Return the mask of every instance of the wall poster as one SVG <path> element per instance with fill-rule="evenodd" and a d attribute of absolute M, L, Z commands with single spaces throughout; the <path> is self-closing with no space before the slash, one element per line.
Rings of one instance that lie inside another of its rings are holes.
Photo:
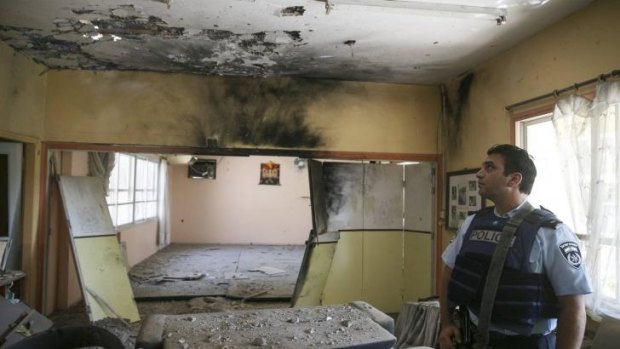
<path fill-rule="evenodd" d="M 485 206 L 484 200 L 478 193 L 477 179 L 475 175 L 480 169 L 473 169 L 447 173 L 446 207 L 447 227 L 456 229 L 463 223 L 467 216 L 479 210 Z"/>
<path fill-rule="evenodd" d="M 260 174 L 260 179 L 259 184 L 268 185 L 279 185 L 280 183 L 279 178 L 280 180 L 280 164 L 274 163 L 270 161 L 267 163 L 261 163 Z"/>

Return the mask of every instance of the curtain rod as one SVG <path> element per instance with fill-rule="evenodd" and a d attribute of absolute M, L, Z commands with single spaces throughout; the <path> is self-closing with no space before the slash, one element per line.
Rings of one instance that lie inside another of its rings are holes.
<path fill-rule="evenodd" d="M 530 99 L 506 106 L 505 109 L 506 111 L 510 111 L 515 108 L 534 102 L 553 97 L 557 97 L 561 94 L 572 90 L 576 90 L 580 88 L 585 86 L 590 85 L 599 81 L 603 81 L 609 78 L 614 77 L 620 77 L 620 70 L 614 70 L 606 74 L 602 74 L 595 78 L 575 84 L 571 86 L 558 90 L 554 90 L 553 92 L 538 96 Z"/>

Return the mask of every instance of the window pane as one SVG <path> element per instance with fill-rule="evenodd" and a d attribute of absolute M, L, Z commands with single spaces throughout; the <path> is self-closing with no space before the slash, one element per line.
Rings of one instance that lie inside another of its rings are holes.
<path fill-rule="evenodd" d="M 114 205 L 109 205 L 108 207 L 109 211 L 112 221 L 113 225 L 116 226 L 118 225 L 116 221 L 116 219 L 117 207 Z"/>
<path fill-rule="evenodd" d="M 125 204 L 127 205 L 120 205 L 118 206 L 118 210 L 117 225 L 121 225 L 131 223 L 133 220 L 133 205 L 129 204 Z"/>
<path fill-rule="evenodd" d="M 156 217 L 157 209 L 157 203 L 152 201 L 147 203 L 147 210 L 146 217 L 149 218 Z"/>
<path fill-rule="evenodd" d="M 558 176 L 558 169 L 561 168 L 557 150 L 555 132 L 550 117 L 541 122 L 526 124 L 524 131 L 526 142 L 524 146 L 532 156 L 537 169 L 537 175 L 533 189 L 530 198 L 535 203 L 543 206 L 552 211 L 559 217 L 569 225 L 571 214 L 565 187 L 563 176 Z"/>
<path fill-rule="evenodd" d="M 603 275 L 609 275 L 609 277 L 604 278 L 603 290 L 603 294 L 605 297 L 616 298 L 617 296 L 617 281 L 615 277 L 613 277 L 616 273 L 616 262 L 615 264 L 616 252 L 614 246 L 604 245 L 600 249 L 600 253 L 599 257 L 601 261 L 608 261 L 608 263 L 599 263 L 599 272 Z"/>
<path fill-rule="evenodd" d="M 119 190 L 118 193 L 118 203 L 131 203 L 132 199 L 132 193 L 128 190 Z"/>
<path fill-rule="evenodd" d="M 144 220 L 146 217 L 146 203 L 136 203 L 135 206 L 135 221 Z"/>
<path fill-rule="evenodd" d="M 136 189 L 142 189 L 146 188 L 146 186 L 148 171 L 147 165 L 148 163 L 146 160 L 142 159 L 137 159 L 136 181 Z"/>
<path fill-rule="evenodd" d="M 119 182 L 118 180 L 119 193 L 118 200 L 125 203 L 129 202 L 133 200 L 134 168 L 134 157 L 124 154 L 120 154 L 119 159 Z M 121 195 L 121 189 L 123 192 Z"/>
<path fill-rule="evenodd" d="M 112 204 L 116 203 L 117 198 L 116 194 L 118 183 L 118 170 L 119 166 L 117 162 L 111 172 L 108 185 L 108 192 L 106 198 L 106 202 L 107 200 L 108 204 Z M 115 153 L 115 157 L 118 158 L 118 154 Z"/>
<path fill-rule="evenodd" d="M 145 201 L 146 198 L 144 190 L 138 189 L 137 189 L 135 193 L 135 198 L 136 202 L 141 202 Z"/>

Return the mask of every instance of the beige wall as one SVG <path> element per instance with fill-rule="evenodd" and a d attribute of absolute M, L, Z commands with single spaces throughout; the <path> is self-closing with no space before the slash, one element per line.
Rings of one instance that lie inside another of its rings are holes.
<path fill-rule="evenodd" d="M 221 145 L 274 147 L 270 133 L 282 134 L 292 139 L 289 148 L 316 148 L 343 151 L 363 151 L 436 154 L 437 150 L 437 124 L 439 113 L 439 101 L 437 87 L 284 79 L 266 79 L 203 77 L 191 75 L 123 72 L 55 71 L 49 73 L 46 130 L 46 140 L 58 141 L 163 145 L 204 145 L 207 137 L 218 137 Z M 324 144 L 315 147 L 302 143 L 311 136 L 318 136 Z M 238 138 L 253 137 L 254 143 L 249 145 Z"/>
<path fill-rule="evenodd" d="M 150 220 L 143 223 L 123 227 L 120 232 L 120 241 L 124 244 L 126 249 L 127 265 L 129 269 L 158 251 L 157 238 L 157 232 L 158 224 L 156 220 Z"/>
<path fill-rule="evenodd" d="M 511 115 L 503 108 L 511 104 L 551 92 L 620 68 L 620 22 L 616 18 L 620 10 L 620 0 L 598 0 L 582 10 L 559 22 L 508 51 L 492 59 L 474 70 L 474 80 L 468 102 L 464 110 L 460 132 L 461 146 L 454 149 L 447 149 L 443 151 L 448 171 L 479 167 L 489 147 L 494 144 L 511 142 Z M 448 243 L 452 235 L 452 231 L 448 231 L 443 238 L 444 245 Z M 456 80 L 452 85 L 452 91 L 458 86 Z"/>
<path fill-rule="evenodd" d="M 46 97 L 46 75 L 41 75 L 45 68 L 24 57 L 10 48 L 6 43 L 0 41 L 0 138 L 24 143 L 24 164 L 22 222 L 22 260 L 21 269 L 26 272 L 27 276 L 21 283 L 22 291 L 21 297 L 30 304 L 35 304 L 35 294 L 38 287 L 37 282 L 38 257 L 36 256 L 39 200 L 40 151 L 41 147 L 40 140 L 43 135 Z"/>
<path fill-rule="evenodd" d="M 474 70 L 474 80 L 468 104 L 464 111 L 461 133 L 462 146 L 449 152 L 447 171 L 477 167 L 483 159 L 486 149 L 495 143 L 510 143 L 510 115 L 503 107 L 517 102 L 551 92 L 620 68 L 620 23 L 617 19 L 617 15 L 620 11 L 620 0 L 598 0 L 584 9 L 561 21 L 510 50 Z"/>
<path fill-rule="evenodd" d="M 304 244 L 312 227 L 307 168 L 300 169 L 294 166 L 294 157 L 284 157 L 253 156 L 251 157 L 214 157 L 217 161 L 216 180 L 187 178 L 188 165 L 172 165 L 169 178 L 171 237 L 172 243 L 269 244 Z M 270 161 L 280 164 L 280 185 L 259 185 L 260 164 Z"/>
<path fill-rule="evenodd" d="M 0 41 L 0 137 L 6 137 L 13 133 L 17 135 L 33 137 L 39 139 L 43 136 L 46 98 L 46 85 L 47 75 L 42 73 L 46 68 L 33 62 L 10 48 L 6 43 Z"/>

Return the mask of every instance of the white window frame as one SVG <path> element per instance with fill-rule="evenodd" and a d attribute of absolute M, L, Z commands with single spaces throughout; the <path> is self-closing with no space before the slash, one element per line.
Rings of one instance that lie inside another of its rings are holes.
<path fill-rule="evenodd" d="M 115 153 L 116 164 L 110 179 L 110 184 L 106 199 L 108 204 L 108 208 L 115 228 L 125 227 L 146 222 L 152 220 L 158 219 L 159 191 L 159 162 L 152 160 L 145 156 L 123 153 Z M 129 200 L 122 202 L 118 202 L 119 192 L 126 189 L 119 189 L 120 177 L 113 172 L 120 170 L 122 157 L 129 157 L 131 165 L 129 172 Z M 131 206 L 131 220 L 118 224 L 118 211 L 119 206 L 127 206 Z M 145 182 L 147 183 L 145 188 L 137 188 L 140 184 L 138 178 L 139 164 L 145 163 L 147 167 Z M 152 209 L 146 211 L 143 217 L 137 218 L 138 208 L 141 204 L 147 206 L 152 205 Z M 150 210 L 151 215 L 147 214 Z M 149 174 L 151 175 L 149 180 Z"/>

